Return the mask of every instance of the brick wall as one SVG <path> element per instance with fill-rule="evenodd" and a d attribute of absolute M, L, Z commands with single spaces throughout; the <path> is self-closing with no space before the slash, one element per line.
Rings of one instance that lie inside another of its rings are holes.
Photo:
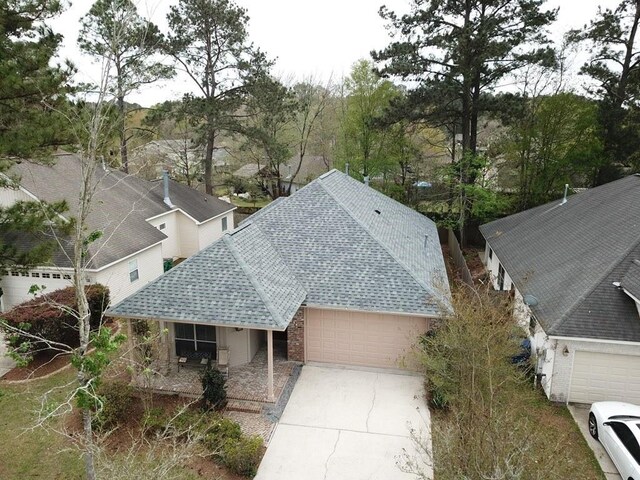
<path fill-rule="evenodd" d="M 287 329 L 287 350 L 288 360 L 293 361 L 304 362 L 305 358 L 304 345 L 304 309 L 300 308 L 296 313 L 293 318 Z"/>

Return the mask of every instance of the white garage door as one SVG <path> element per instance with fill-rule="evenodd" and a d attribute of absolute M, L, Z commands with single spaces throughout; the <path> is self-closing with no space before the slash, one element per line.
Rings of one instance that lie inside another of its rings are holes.
<path fill-rule="evenodd" d="M 409 354 L 419 335 L 425 332 L 427 327 L 427 318 L 355 312 L 335 310 L 307 309 L 305 324 L 306 348 L 307 361 L 380 367 L 409 368 L 415 366 L 415 358 Z"/>
<path fill-rule="evenodd" d="M 623 401 L 640 404 L 640 356 L 622 355 L 577 351 L 575 354 L 571 385 L 569 396 L 569 401 L 579 403 L 589 403 L 608 400 L 617 401 Z"/>

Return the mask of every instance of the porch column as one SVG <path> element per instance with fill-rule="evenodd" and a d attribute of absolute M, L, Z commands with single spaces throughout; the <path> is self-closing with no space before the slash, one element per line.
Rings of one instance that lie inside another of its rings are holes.
<path fill-rule="evenodd" d="M 170 348 L 168 340 L 168 335 L 165 330 L 167 329 L 165 321 L 159 320 L 159 329 L 160 351 L 160 372 L 162 375 L 166 375 L 169 373 L 170 363 L 170 357 L 169 350 Z"/>
<path fill-rule="evenodd" d="M 267 330 L 267 349 L 268 371 L 268 386 L 267 399 L 270 403 L 274 401 L 274 395 L 273 372 L 273 334 L 272 330 Z"/>
<path fill-rule="evenodd" d="M 127 356 L 129 361 L 129 365 L 131 369 L 131 371 L 136 372 L 135 363 L 135 346 L 133 330 L 132 323 L 132 319 L 126 319 L 127 335 L 127 350 L 128 348 Z"/>

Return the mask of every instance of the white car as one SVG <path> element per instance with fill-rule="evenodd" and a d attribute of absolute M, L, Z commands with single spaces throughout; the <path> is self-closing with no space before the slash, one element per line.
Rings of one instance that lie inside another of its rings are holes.
<path fill-rule="evenodd" d="M 599 440 L 609 455 L 619 472 L 623 480 L 640 480 L 640 406 L 619 402 L 597 402 L 592 404 L 589 415 L 589 432 L 594 439 Z"/>

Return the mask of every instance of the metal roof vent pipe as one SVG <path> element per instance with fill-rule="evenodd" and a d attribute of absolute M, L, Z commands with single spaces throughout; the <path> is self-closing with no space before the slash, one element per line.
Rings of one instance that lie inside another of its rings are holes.
<path fill-rule="evenodd" d="M 349 175 L 349 162 L 346 162 L 345 165 L 345 173 L 348 177 Z"/>
<path fill-rule="evenodd" d="M 171 201 L 169 195 L 169 173 L 167 170 L 163 170 L 163 175 L 164 197 L 164 203 L 171 208 L 175 207 L 174 206 Z"/>
<path fill-rule="evenodd" d="M 560 205 L 565 205 L 563 204 L 567 203 L 567 199 L 569 184 L 565 184 L 564 196 L 562 201 L 561 201 Z"/>

